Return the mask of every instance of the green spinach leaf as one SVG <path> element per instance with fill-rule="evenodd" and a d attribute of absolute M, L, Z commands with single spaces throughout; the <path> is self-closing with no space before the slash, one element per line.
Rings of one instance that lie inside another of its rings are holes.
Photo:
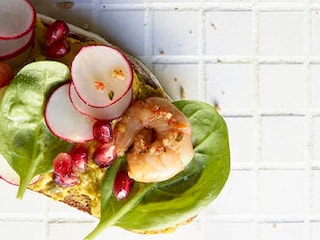
<path fill-rule="evenodd" d="M 51 61 L 41 61 L 26 65 L 15 77 L 7 89 L 1 102 L 0 109 L 0 134 L 1 138 L 0 143 L 0 153 L 4 156 L 20 177 L 20 183 L 17 197 L 21 199 L 28 185 L 32 178 L 41 173 L 47 172 L 52 169 L 52 160 L 59 152 L 70 148 L 70 143 L 61 140 L 50 133 L 44 121 L 44 110 L 46 99 L 52 90 L 58 85 L 70 79 L 70 75 L 68 67 L 62 63 Z"/>
<path fill-rule="evenodd" d="M 108 170 L 104 180 L 102 189 L 101 216 L 100 222 L 97 226 L 87 237 L 87 239 L 95 238 L 105 227 L 112 226 L 118 226 L 123 228 L 139 230 L 160 230 L 179 223 L 194 216 L 201 210 L 209 205 L 218 195 L 222 189 L 228 177 L 230 169 L 230 157 L 227 127 L 222 117 L 217 113 L 213 107 L 205 103 L 198 101 L 190 101 L 184 100 L 173 103 L 190 119 L 193 132 L 194 158 L 184 171 L 173 178 L 164 182 L 145 184 L 136 182 L 133 191 L 130 195 L 130 198 L 124 201 L 116 201 L 112 195 L 112 188 L 115 175 L 119 168 L 126 163 L 124 158 L 120 160 Z"/>

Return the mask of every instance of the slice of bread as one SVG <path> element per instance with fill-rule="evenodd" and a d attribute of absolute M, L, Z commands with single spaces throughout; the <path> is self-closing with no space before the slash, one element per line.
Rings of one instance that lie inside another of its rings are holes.
<path fill-rule="evenodd" d="M 64 188 L 56 184 L 53 180 L 52 173 L 48 173 L 42 174 L 40 180 L 29 186 L 30 190 L 43 194 L 57 201 L 63 202 L 70 206 L 78 209 L 98 218 L 100 218 L 100 202 L 101 200 L 100 191 L 102 179 L 106 170 L 99 168 L 90 158 L 88 166 L 88 170 L 80 176 L 81 180 L 80 184 L 73 187 Z M 150 96 L 157 96 L 168 97 L 162 88 L 155 76 L 138 60 L 132 56 L 126 55 L 132 64 L 135 76 L 134 79 L 134 99 L 143 99 Z M 70 37 L 67 39 L 71 46 L 71 52 L 66 56 L 58 60 L 70 66 L 73 58 L 78 51 L 84 46 L 92 44 L 102 44 L 111 45 L 109 42 L 97 35 L 88 32 L 74 26 L 70 25 Z M 44 15 L 38 15 L 36 30 L 35 44 L 30 56 L 26 63 L 46 59 L 44 52 L 44 45 L 45 33 L 48 26 L 55 20 Z M 193 217 L 174 226 L 160 230 L 140 230 L 128 229 L 134 232 L 145 234 L 168 233 L 174 231 L 178 226 L 186 224 L 193 220 Z"/>

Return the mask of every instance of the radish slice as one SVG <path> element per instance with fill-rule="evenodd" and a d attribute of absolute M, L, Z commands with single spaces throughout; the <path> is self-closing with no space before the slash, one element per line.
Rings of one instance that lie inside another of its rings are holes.
<path fill-rule="evenodd" d="M 20 183 L 20 178 L 18 174 L 16 172 L 9 164 L 5 158 L 0 154 L 0 178 L 1 178 L 10 184 L 18 186 Z M 40 175 L 39 175 L 35 177 L 34 177 L 32 181 L 28 184 L 30 185 L 34 184 L 36 182 L 40 179 Z"/>
<path fill-rule="evenodd" d="M 72 80 L 76 91 L 81 100 L 86 104 L 92 107 L 103 108 L 111 105 L 119 101 L 123 98 L 127 96 L 128 91 L 132 90 L 133 73 L 132 66 L 126 57 L 117 49 L 109 46 L 101 45 L 96 45 L 90 46 L 83 47 L 75 57 L 72 63 L 71 70 Z M 120 109 L 121 112 L 124 109 Z"/>
<path fill-rule="evenodd" d="M 0 14 L 1 18 L 0 25 L 0 59 L 5 60 L 20 54 L 27 49 L 31 45 L 30 42 L 33 42 L 34 30 L 35 25 L 36 21 L 36 14 L 35 10 L 29 1 L 25 0 L 11 0 L 9 1 L 0 1 Z"/>
<path fill-rule="evenodd" d="M 100 120 L 112 120 L 120 117 L 130 104 L 132 100 L 133 93 L 131 89 L 118 101 L 113 104 L 103 108 L 100 108 L 92 107 L 84 103 L 80 98 L 76 92 L 73 84 L 71 83 L 69 87 L 69 95 L 72 103 L 77 110 L 86 115 L 95 119 Z"/>
<path fill-rule="evenodd" d="M 94 139 L 92 130 L 93 128 L 94 120 L 82 114 L 74 108 L 70 100 L 68 92 L 69 90 L 69 83 L 66 83 L 57 88 L 52 94 L 49 98 L 45 110 L 45 120 L 48 127 L 53 134 L 65 140 L 75 142 L 84 142 Z"/>

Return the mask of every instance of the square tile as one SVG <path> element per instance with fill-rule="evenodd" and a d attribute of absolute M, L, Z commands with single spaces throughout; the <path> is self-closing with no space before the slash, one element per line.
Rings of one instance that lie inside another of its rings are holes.
<path fill-rule="evenodd" d="M 44 223 L 38 222 L 1 222 L 0 225 L 0 231 L 3 237 L 3 239 L 10 239 L 14 240 L 18 239 L 33 240 L 41 240 L 45 239 L 45 234 Z"/>
<path fill-rule="evenodd" d="M 99 11 L 99 23 L 97 31 L 99 33 L 109 41 L 120 47 L 125 51 L 136 56 L 144 55 L 145 51 L 145 35 L 144 10 L 113 10 Z M 134 18 L 134 21 L 130 20 Z"/>
<path fill-rule="evenodd" d="M 161 83 L 161 84 L 165 90 L 172 98 L 176 100 L 181 99 L 198 99 L 198 64 L 154 64 L 154 70 L 155 74 Z"/>
<path fill-rule="evenodd" d="M 49 224 L 49 230 L 48 228 L 49 236 L 48 240 L 65 239 L 85 239 L 83 238 L 92 231 L 96 225 L 96 223 L 76 223 L 54 222 Z"/>
<path fill-rule="evenodd" d="M 260 82 L 259 86 L 260 100 L 260 107 L 263 109 L 269 109 L 278 110 L 282 109 L 290 110 L 305 109 L 306 105 L 305 88 L 306 87 L 305 80 L 305 70 L 303 65 L 289 64 L 273 64 L 269 65 L 260 65 Z"/>
<path fill-rule="evenodd" d="M 253 94 L 252 83 L 252 65 L 248 64 L 206 64 L 207 92 L 207 101 L 213 104 L 218 105 L 222 110 L 227 109 L 252 109 L 252 98 Z"/>
<path fill-rule="evenodd" d="M 311 196 L 311 214 L 314 215 L 318 215 L 320 212 L 320 170 L 313 170 L 312 173 L 311 187 L 312 191 Z"/>
<path fill-rule="evenodd" d="M 196 55 L 198 52 L 198 47 L 199 23 L 198 25 L 199 19 L 197 11 L 154 11 L 154 27 L 153 31 L 154 47 L 154 55 Z"/>
<path fill-rule="evenodd" d="M 76 0 L 72 2 L 76 3 L 74 4 L 83 3 L 91 3 L 95 1 L 96 0 Z M 56 0 L 56 2 L 61 2 L 64 3 L 69 1 L 63 0 Z"/>
<path fill-rule="evenodd" d="M 74 9 L 68 10 L 68 12 L 62 11 L 58 9 L 57 12 L 58 13 L 54 13 L 54 17 L 57 19 L 62 19 L 68 23 L 74 24 L 75 25 L 81 28 L 88 30 L 93 30 L 94 26 L 91 24 L 91 20 L 92 10 Z M 52 16 L 51 13 L 50 16 Z"/>
<path fill-rule="evenodd" d="M 97 219 L 83 211 L 79 211 L 79 210 L 64 203 L 48 198 L 47 201 L 48 217 L 57 218 L 61 218 L 62 220 L 67 219 L 73 218 L 78 220 L 78 221 L 82 220 L 83 221 L 93 221 Z"/>
<path fill-rule="evenodd" d="M 318 10 L 314 10 L 316 11 L 311 11 L 311 55 L 314 56 L 319 56 L 320 54 L 320 48 L 319 44 L 320 38 L 320 11 Z"/>
<path fill-rule="evenodd" d="M 251 223 L 245 223 L 229 222 L 225 223 L 215 222 L 210 222 L 210 219 L 207 225 L 206 224 L 205 233 L 205 240 L 210 240 L 214 239 L 223 240 L 255 240 L 255 229 L 253 224 Z"/>
<path fill-rule="evenodd" d="M 311 77 L 311 107 L 317 109 L 319 109 L 320 107 L 320 83 L 319 79 L 320 73 L 320 64 L 312 64 L 310 65 Z"/>
<path fill-rule="evenodd" d="M 320 239 L 320 222 L 315 222 L 311 223 L 311 240 L 316 240 Z"/>
<path fill-rule="evenodd" d="M 260 240 L 282 240 L 286 239 L 295 240 L 300 240 L 304 239 L 304 233 L 305 223 L 297 223 L 292 222 L 288 223 L 261 223 L 258 225 Z"/>
<path fill-rule="evenodd" d="M 216 216 L 221 215 L 248 215 L 253 214 L 254 210 L 253 208 L 254 204 L 254 185 L 255 177 L 252 171 L 242 170 L 232 170 L 226 183 L 226 184 L 220 194 L 215 201 L 214 200 L 208 209 L 207 214 Z"/>
<path fill-rule="evenodd" d="M 205 12 L 205 53 L 209 55 L 251 55 L 252 51 L 252 13 L 248 11 L 239 12 L 235 11 L 221 11 L 217 12 L 213 11 Z"/>
<path fill-rule="evenodd" d="M 256 143 L 255 139 L 254 130 L 254 120 L 248 116 L 243 118 L 239 117 L 231 118 L 233 117 L 224 117 L 227 124 L 229 135 L 229 143 L 231 151 L 230 150 L 231 158 L 231 168 L 238 165 L 242 163 L 246 164 L 250 164 L 255 156 Z"/>
<path fill-rule="evenodd" d="M 305 123 L 303 117 L 277 116 L 273 117 L 266 116 L 262 118 L 262 141 L 261 158 L 263 163 L 267 163 L 284 164 L 303 164 L 305 160 L 304 158 L 305 136 Z"/>
<path fill-rule="evenodd" d="M 55 19 L 62 19 L 67 22 L 82 28 L 92 30 L 93 28 L 92 23 L 91 25 L 92 10 L 90 9 L 84 9 L 81 7 L 77 7 L 83 3 L 88 3 L 84 1 L 83 1 L 77 5 L 78 2 L 73 5 L 72 7 L 68 8 L 64 8 L 56 4 L 60 1 L 53 1 L 55 2 L 49 1 L 41 1 L 37 2 L 35 1 L 34 5 L 37 11 L 38 12 L 49 16 Z"/>
<path fill-rule="evenodd" d="M 260 2 L 273 2 L 277 3 L 281 2 L 285 3 L 300 2 L 304 2 L 304 0 L 257 0 Z"/>
<path fill-rule="evenodd" d="M 314 154 L 313 152 L 314 160 L 316 161 L 320 161 L 320 116 L 318 116 L 314 118 Z"/>
<path fill-rule="evenodd" d="M 260 55 L 265 56 L 299 56 L 303 55 L 304 45 L 303 47 L 304 39 L 304 33 L 303 29 L 304 23 L 304 16 L 303 11 L 299 12 L 291 12 L 264 12 L 260 13 L 259 18 L 259 34 L 260 32 L 259 41 L 259 47 Z"/>
<path fill-rule="evenodd" d="M 258 213 L 261 215 L 273 215 L 271 216 L 279 215 L 283 216 L 284 215 L 288 217 L 293 216 L 304 216 L 305 210 L 305 197 L 304 193 L 305 189 L 305 175 L 304 171 L 296 170 L 262 170 L 259 172 L 258 183 L 258 194 L 257 198 L 258 208 Z"/>
<path fill-rule="evenodd" d="M 167 240 L 180 239 L 187 240 L 202 239 L 201 224 L 198 220 L 197 218 L 188 224 L 183 226 L 180 226 L 175 232 L 162 234 L 139 234 L 135 233 L 116 227 L 112 227 L 105 229 L 105 231 L 96 239 L 99 240 L 111 239 L 128 240 Z M 74 238 L 69 238 L 72 239 L 76 239 Z"/>
<path fill-rule="evenodd" d="M 18 188 L 0 179 L 0 192 L 6 194 L 1 194 L 0 205 L 0 213 L 12 214 L 11 213 L 22 215 L 29 215 L 27 214 L 34 215 L 41 214 L 44 208 L 44 200 L 46 197 L 41 194 L 33 192 L 28 190 L 23 197 L 23 200 L 17 199 L 16 196 Z"/>
<path fill-rule="evenodd" d="M 159 2 L 170 2 L 170 3 L 174 1 L 170 0 L 151 0 L 151 1 L 156 3 Z M 190 0 L 176 0 L 173 2 L 190 2 Z"/>

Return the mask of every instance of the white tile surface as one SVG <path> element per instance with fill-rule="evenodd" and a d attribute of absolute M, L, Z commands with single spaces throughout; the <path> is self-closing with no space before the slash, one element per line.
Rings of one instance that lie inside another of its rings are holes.
<path fill-rule="evenodd" d="M 192 239 L 247 240 L 320 240 L 320 4 L 320 0 L 174 0 L 74 0 L 72 5 L 63 5 L 64 0 L 31 0 L 39 12 L 64 20 L 95 32 L 118 44 L 124 49 L 142 59 L 155 73 L 166 89 L 174 98 L 199 99 L 218 106 L 228 125 L 230 134 L 231 172 L 227 184 L 217 199 L 192 223 L 169 235 L 142 236 L 117 228 L 109 228 L 99 239 L 156 240 Z M 4 237 L 10 234 L 10 239 L 82 239 L 97 223 L 96 219 L 39 195 L 28 192 L 23 201 L 15 200 L 16 188 L 0 180 L 0 231 Z"/>
<path fill-rule="evenodd" d="M 302 165 L 305 161 L 304 156 L 304 152 L 305 130 L 304 121 L 303 117 L 299 117 L 277 116 L 268 116 L 262 118 L 262 130 L 261 159 L 262 163 L 272 163 L 281 165 L 286 164 L 293 165 L 298 164 Z"/>
<path fill-rule="evenodd" d="M 251 171 L 235 170 L 232 171 L 226 184 L 226 188 L 223 189 L 222 193 L 209 208 L 208 213 L 213 216 L 232 216 L 230 217 L 239 216 L 250 217 L 254 215 L 254 208 L 255 180 L 255 174 Z"/>
<path fill-rule="evenodd" d="M 174 99 L 198 99 L 198 65 L 190 63 L 191 64 L 163 64 L 159 63 L 154 65 L 154 72 L 163 85 L 164 88 L 169 95 Z"/>
<path fill-rule="evenodd" d="M 253 105 L 252 98 L 252 64 L 227 64 L 220 63 L 216 64 L 206 64 L 207 88 L 207 99 L 210 103 L 214 104 L 218 104 L 222 110 L 229 109 L 246 109 L 244 110 L 252 109 Z"/>
<path fill-rule="evenodd" d="M 303 32 L 304 16 L 302 11 L 294 12 L 268 12 L 270 11 L 260 13 L 259 20 L 260 27 L 259 29 L 260 37 L 259 46 L 261 55 L 272 56 L 299 56 L 303 54 L 303 38 L 304 40 Z"/>
<path fill-rule="evenodd" d="M 231 160 L 232 158 L 231 166 L 236 168 L 243 165 L 252 165 L 254 161 L 255 155 L 255 148 L 257 147 L 257 143 L 255 141 L 254 127 L 255 123 L 252 117 L 234 118 L 229 117 L 225 119 L 228 126 L 229 134 L 229 141 L 231 152 Z"/>
<path fill-rule="evenodd" d="M 320 71 L 320 65 L 318 64 L 313 64 L 310 66 L 311 90 L 311 107 L 315 109 L 319 109 L 320 107 L 320 93 L 319 95 L 320 83 L 319 79 Z"/>
<path fill-rule="evenodd" d="M 213 55 L 251 55 L 252 51 L 252 15 L 250 11 L 206 11 L 205 14 L 205 50 L 206 54 Z"/>
<path fill-rule="evenodd" d="M 154 22 L 153 37 L 154 41 L 153 54 L 156 55 L 162 54 L 169 55 L 196 55 L 198 51 L 198 40 L 199 32 L 198 25 L 199 27 L 198 13 L 195 11 L 180 11 L 177 10 L 173 11 L 154 11 Z"/>
<path fill-rule="evenodd" d="M 312 189 L 311 204 L 311 214 L 314 215 L 319 215 L 320 211 L 320 170 L 313 170 L 312 173 L 312 178 L 311 185 Z"/>
<path fill-rule="evenodd" d="M 300 222 L 296 223 L 265 223 L 259 224 L 259 231 L 260 239 L 265 240 L 273 239 L 274 240 L 281 240 L 285 239 L 296 240 L 303 239 L 304 235 L 304 231 L 305 225 L 304 223 L 298 223 Z"/>
<path fill-rule="evenodd" d="M 291 110 L 304 109 L 306 104 L 306 98 L 304 89 L 306 84 L 305 79 L 304 66 L 301 64 L 264 64 L 260 66 L 260 84 L 259 88 L 260 94 L 260 107 L 263 109 Z"/>
<path fill-rule="evenodd" d="M 305 192 L 304 176 L 304 172 L 299 170 L 262 170 L 259 174 L 258 181 L 259 187 L 257 197 L 258 209 L 258 213 L 267 218 L 271 218 L 281 217 L 289 219 L 292 218 L 299 218 L 305 213 L 306 209 L 304 208 L 306 199 L 304 194 Z"/>

